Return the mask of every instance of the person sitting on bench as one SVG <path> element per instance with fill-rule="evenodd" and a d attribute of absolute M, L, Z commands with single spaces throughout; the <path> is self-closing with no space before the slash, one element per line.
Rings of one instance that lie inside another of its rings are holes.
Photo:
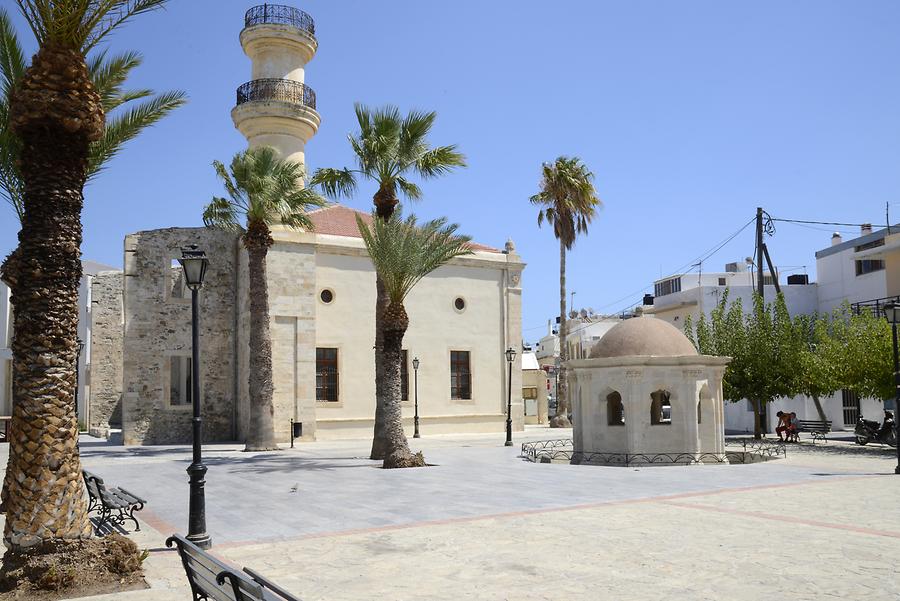
<path fill-rule="evenodd" d="M 776 432 L 778 436 L 780 441 L 786 441 L 782 433 L 789 432 L 791 424 L 790 415 L 779 410 L 776 414 L 779 420 L 778 425 L 776 428 Z"/>
<path fill-rule="evenodd" d="M 789 415 L 789 425 L 787 430 L 786 437 L 787 441 L 792 442 L 799 442 L 800 422 L 795 412 L 791 412 Z"/>

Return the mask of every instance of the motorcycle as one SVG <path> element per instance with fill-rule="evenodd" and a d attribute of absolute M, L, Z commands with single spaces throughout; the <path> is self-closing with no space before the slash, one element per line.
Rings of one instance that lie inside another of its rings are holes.
<path fill-rule="evenodd" d="M 876 442 L 888 445 L 893 447 L 897 447 L 897 431 L 896 424 L 893 419 L 887 428 L 883 432 L 879 421 L 867 420 L 860 416 L 855 429 L 855 440 L 857 444 L 864 445 L 870 442 Z"/>

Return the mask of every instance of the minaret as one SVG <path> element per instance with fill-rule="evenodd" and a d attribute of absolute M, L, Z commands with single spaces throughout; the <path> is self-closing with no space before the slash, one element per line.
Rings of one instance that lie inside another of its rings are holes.
<path fill-rule="evenodd" d="M 247 139 L 250 148 L 266 145 L 276 148 L 284 159 L 304 163 L 305 145 L 319 129 L 320 117 L 316 110 L 316 97 L 314 91 L 304 83 L 304 68 L 317 52 L 314 22 L 308 14 L 290 6 L 263 4 L 249 9 L 245 15 L 245 26 L 239 37 L 244 51 L 252 61 L 252 80 L 238 87 L 236 107 L 231 112 L 236 127 Z"/>

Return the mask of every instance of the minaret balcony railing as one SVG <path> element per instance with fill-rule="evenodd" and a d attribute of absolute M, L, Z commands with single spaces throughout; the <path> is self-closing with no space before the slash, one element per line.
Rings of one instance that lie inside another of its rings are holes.
<path fill-rule="evenodd" d="M 273 101 L 305 106 L 316 110 L 316 95 L 314 90 L 302 83 L 291 80 L 267 78 L 250 81 L 243 84 L 237 89 L 237 106 L 248 102 Z"/>
<path fill-rule="evenodd" d="M 245 14 L 245 27 L 263 24 L 277 24 L 290 25 L 306 32 L 311 36 L 315 37 L 315 25 L 311 16 L 303 11 L 290 6 L 275 4 L 263 4 L 250 8 Z"/>

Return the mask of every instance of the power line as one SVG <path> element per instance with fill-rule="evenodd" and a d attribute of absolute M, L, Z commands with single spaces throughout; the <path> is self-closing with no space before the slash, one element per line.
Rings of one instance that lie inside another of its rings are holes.
<path fill-rule="evenodd" d="M 755 222 L 756 218 L 755 216 L 727 238 L 696 258 L 686 263 L 677 269 L 669 273 L 673 274 L 684 275 L 684 269 L 691 267 L 699 263 L 706 261 L 745 230 L 751 224 Z M 600 307 L 600 309 L 614 305 L 617 305 L 623 301 L 636 295 L 652 287 L 652 285 L 647 285 L 640 289 L 621 298 Z M 634 305 L 629 305 L 620 310 L 622 311 Z M 692 268 L 688 273 L 693 270 Z"/>
<path fill-rule="evenodd" d="M 827 225 L 838 226 L 855 227 L 870 226 L 874 228 L 885 228 L 889 226 L 885 225 L 874 225 L 870 223 L 853 223 L 831 222 L 821 221 L 803 220 L 776 218 L 772 217 L 771 221 L 783 222 L 801 224 Z"/>

